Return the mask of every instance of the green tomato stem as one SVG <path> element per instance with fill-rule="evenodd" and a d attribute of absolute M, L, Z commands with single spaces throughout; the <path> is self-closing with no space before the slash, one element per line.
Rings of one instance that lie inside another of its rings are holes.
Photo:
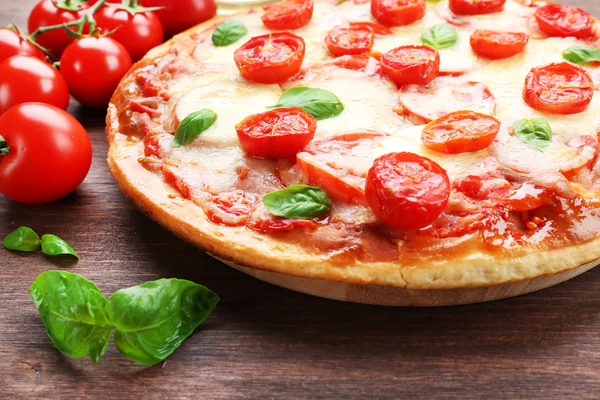
<path fill-rule="evenodd" d="M 10 150 L 10 148 L 8 144 L 5 139 L 1 136 L 0 137 L 0 156 L 3 156 L 8 154 Z"/>
<path fill-rule="evenodd" d="M 49 31 L 60 29 L 67 29 L 74 26 L 77 27 L 77 32 L 80 36 L 83 35 L 83 29 L 86 23 L 88 23 L 90 28 L 90 32 L 94 32 L 96 28 L 96 22 L 93 15 L 100 7 L 106 3 L 106 0 L 100 0 L 90 8 L 87 11 L 80 19 L 71 22 L 60 24 L 42 27 L 38 28 L 38 29 L 29 35 L 28 39 L 34 43 L 38 36 Z"/>

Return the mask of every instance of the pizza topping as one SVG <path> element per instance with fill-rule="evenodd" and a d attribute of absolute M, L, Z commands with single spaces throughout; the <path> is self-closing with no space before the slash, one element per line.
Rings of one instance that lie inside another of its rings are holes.
<path fill-rule="evenodd" d="M 332 207 L 332 202 L 325 191 L 317 187 L 313 187 L 305 185 L 296 185 L 274 192 L 268 194 L 263 197 L 263 202 L 268 211 L 272 214 L 276 216 L 295 219 L 311 219 L 319 217 L 329 212 Z"/>
<path fill-rule="evenodd" d="M 316 129 L 316 118 L 299 108 L 281 108 L 258 114 L 251 115 L 236 125 L 237 134 L 242 148 L 251 156 L 269 159 L 292 158 L 313 139 Z"/>
<path fill-rule="evenodd" d="M 566 60 L 570 62 L 579 64 L 593 62 L 600 62 L 600 50 L 594 46 L 584 45 L 580 45 L 578 46 L 573 46 L 568 48 L 563 52 L 563 56 Z"/>
<path fill-rule="evenodd" d="M 480 151 L 490 146 L 498 134 L 500 127 L 500 122 L 491 116 L 470 111 L 458 111 L 449 114 L 428 124 L 423 130 L 421 139 L 424 145 L 430 149 L 441 153 L 452 154 Z"/>
<path fill-rule="evenodd" d="M 456 44 L 459 38 L 456 30 L 450 26 L 446 24 L 437 24 L 427 29 L 422 35 L 420 39 L 423 44 L 430 47 L 434 49 L 440 50 L 452 47 Z"/>
<path fill-rule="evenodd" d="M 546 151 L 552 142 L 552 129 L 547 121 L 542 118 L 532 118 L 530 119 L 522 119 L 517 121 L 513 124 L 512 129 L 516 136 L 525 143 L 541 151 Z"/>
<path fill-rule="evenodd" d="M 242 77 L 248 80 L 263 83 L 279 83 L 287 80 L 299 72 L 305 55 L 305 44 L 302 38 L 290 33 L 282 32 L 258 36 L 251 39 L 241 47 L 234 52 L 234 59 Z"/>
<path fill-rule="evenodd" d="M 439 72 L 440 62 L 440 57 L 438 51 L 425 46 L 401 46 L 381 55 L 381 64 L 384 74 L 386 75 L 399 86 L 411 84 L 426 85 L 436 78 Z"/>
<path fill-rule="evenodd" d="M 551 4 L 538 8 L 535 14 L 535 17 L 540 29 L 549 36 L 562 37 L 588 38 L 594 35 L 593 22 L 593 17 L 586 12 L 573 6 L 557 4 Z"/>
<path fill-rule="evenodd" d="M 321 120 L 337 116 L 344 110 L 344 106 L 335 94 L 327 90 L 302 86 L 298 86 L 287 90 L 282 94 L 277 104 L 267 108 L 301 108 L 316 119 Z"/>
<path fill-rule="evenodd" d="M 478 15 L 495 13 L 500 12 L 503 10 L 506 0 L 449 0 L 449 9 L 455 14 L 460 15 Z"/>
<path fill-rule="evenodd" d="M 237 20 L 230 19 L 225 21 L 218 25 L 212 35 L 212 41 L 214 45 L 220 47 L 227 46 L 237 41 L 243 37 L 248 33 L 247 27 L 241 22 Z"/>
<path fill-rule="evenodd" d="M 371 12 L 378 22 L 387 26 L 402 26 L 412 24 L 412 23 L 422 19 L 426 13 L 426 0 L 371 0 Z"/>
<path fill-rule="evenodd" d="M 197 137 L 213 125 L 217 119 L 217 114 L 211 110 L 207 109 L 202 109 L 188 115 L 179 125 L 173 141 L 173 146 L 183 146 L 187 144 Z"/>
<path fill-rule="evenodd" d="M 450 191 L 450 183 L 446 171 L 433 161 L 412 153 L 403 152 L 399 153 L 390 153 L 376 159 L 368 174 L 365 191 L 367 202 L 377 217 L 386 224 L 398 229 L 419 229 L 428 226 L 440 216 L 448 202 Z"/>
<path fill-rule="evenodd" d="M 501 59 L 511 57 L 523 52 L 529 40 L 529 35 L 522 33 L 498 32 L 487 30 L 477 30 L 471 35 L 470 42 L 473 51 L 479 56 L 491 59 Z"/>
<path fill-rule="evenodd" d="M 368 53 L 372 47 L 374 42 L 374 34 L 372 30 L 367 27 L 351 27 L 341 26 L 343 27 L 337 27 L 330 31 L 325 38 L 325 42 L 330 52 L 335 56 L 363 54 Z"/>
<path fill-rule="evenodd" d="M 277 30 L 299 29 L 308 24 L 312 18 L 313 10 L 313 0 L 286 0 L 285 2 L 281 3 L 272 4 L 264 6 L 265 12 L 262 17 L 262 21 L 267 28 Z"/>
<path fill-rule="evenodd" d="M 588 72 L 581 68 L 567 63 L 556 63 L 541 67 L 532 69 L 527 76 L 523 96 L 526 103 L 533 108 L 542 112 L 561 114 L 573 114 L 582 112 L 586 110 L 592 99 L 594 91 L 593 81 Z"/>

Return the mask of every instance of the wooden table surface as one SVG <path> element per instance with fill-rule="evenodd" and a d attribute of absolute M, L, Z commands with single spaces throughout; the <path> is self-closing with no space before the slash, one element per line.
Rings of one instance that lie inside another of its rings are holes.
<path fill-rule="evenodd" d="M 70 109 L 89 131 L 94 147 L 94 162 L 87 180 L 76 193 L 51 205 L 31 207 L 17 204 L 0 197 L 0 238 L 22 224 L 42 233 L 55 233 L 72 243 L 82 258 L 75 264 L 34 255 L 15 254 L 0 250 L 0 398 L 188 398 L 392 398 L 431 397 L 500 398 L 594 398 L 600 394 L 600 268 L 566 283 L 534 294 L 488 304 L 438 309 L 396 309 L 340 303 L 291 292 L 253 279 L 223 265 L 192 246 L 183 243 L 135 209 L 119 192 L 104 163 L 107 149 L 103 127 L 104 112 L 80 109 L 74 103 Z M 223 298 L 215 312 L 164 364 L 152 367 L 137 366 L 122 357 L 112 344 L 100 365 L 92 365 L 89 359 L 75 360 L 64 357 L 52 347 L 28 293 L 28 288 L 40 272 L 61 267 L 92 279 L 107 296 L 119 289 L 163 277 L 186 278 L 208 286 Z M 0 26 L 16 21 L 22 26 L 34 0 L 0 0 Z M 574 3 L 600 14 L 600 0 L 570 0 Z"/>

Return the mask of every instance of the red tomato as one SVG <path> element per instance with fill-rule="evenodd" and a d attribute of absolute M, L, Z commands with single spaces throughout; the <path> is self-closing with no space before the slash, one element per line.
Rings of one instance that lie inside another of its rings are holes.
<path fill-rule="evenodd" d="M 69 93 L 67 85 L 62 75 L 53 67 L 49 64 L 36 58 L 27 56 L 15 56 L 0 63 L 0 116 L 14 105 L 29 102 L 40 102 L 50 104 L 66 110 L 69 103 Z"/>
<path fill-rule="evenodd" d="M 132 60 L 126 49 L 118 42 L 108 37 L 83 37 L 68 46 L 60 60 L 61 69 L 73 97 L 84 105 L 98 108 L 107 106 L 113 93 L 122 78 L 132 65 Z"/>
<path fill-rule="evenodd" d="M 69 10 L 58 8 L 56 2 L 52 0 L 41 0 L 32 10 L 29 16 L 28 23 L 28 30 L 30 34 L 41 27 L 61 24 L 76 21 L 82 17 L 88 4 L 82 3 L 76 7 L 78 11 Z M 48 50 L 56 57 L 60 57 L 65 48 L 74 40 L 62 29 L 58 29 L 41 34 L 35 39 L 37 43 Z M 90 33 L 86 23 L 83 33 Z M 76 30 L 75 26 L 68 29 Z"/>
<path fill-rule="evenodd" d="M 270 29 L 279 30 L 285 30 L 298 29 L 308 24 L 312 18 L 313 10 L 313 0 L 288 0 L 282 3 L 273 4 L 264 6 L 265 12 L 261 18 L 265 26 Z"/>
<path fill-rule="evenodd" d="M 565 62 L 563 63 L 556 63 L 541 67 L 532 69 L 526 79 L 523 95 L 525 102 L 534 109 L 543 112 L 561 114 L 573 114 L 582 112 L 586 110 L 592 99 L 594 92 L 593 80 L 587 71 L 574 65 Z"/>
<path fill-rule="evenodd" d="M 430 149 L 440 153 L 453 154 L 480 151 L 490 146 L 498 134 L 500 127 L 500 121 L 488 115 L 469 111 L 457 111 L 429 123 L 424 129 L 422 133 L 421 139 L 424 145 Z"/>
<path fill-rule="evenodd" d="M 376 159 L 368 173 L 365 191 L 367 201 L 376 216 L 384 223 L 398 229 L 418 229 L 426 227 L 436 220 L 444 210 L 448 202 L 451 187 L 449 179 L 445 170 L 433 161 L 416 154 L 405 152 L 387 154 Z"/>
<path fill-rule="evenodd" d="M 30 42 L 22 38 L 15 30 L 7 28 L 0 28 L 0 62 L 1 62 L 15 55 L 22 55 L 34 57 L 43 61 L 45 61 L 46 58 L 43 52 L 36 47 Z"/>
<path fill-rule="evenodd" d="M 0 193 L 15 201 L 27 204 L 40 204 L 54 201 L 63 197 L 74 191 L 84 180 L 90 168 L 92 157 L 92 147 L 88 134 L 78 121 L 65 111 L 50 105 L 38 103 L 26 103 L 15 106 L 0 117 L 0 132 L 9 149 L 7 154 L 0 157 Z"/>
<path fill-rule="evenodd" d="M 253 156 L 270 159 L 292 158 L 312 140 L 316 130 L 316 118 L 299 108 L 280 108 L 261 113 L 248 116 L 235 127 L 242 147 L 247 153 Z"/>
<path fill-rule="evenodd" d="M 438 76 L 440 65 L 440 57 L 438 51 L 426 46 L 403 46 L 393 49 L 386 53 L 382 54 L 380 59 L 383 72 L 399 86 L 410 84 L 427 85 Z"/>
<path fill-rule="evenodd" d="M 367 53 L 373 45 L 374 41 L 374 34 L 372 30 L 367 27 L 357 27 L 343 26 L 341 27 L 337 27 L 329 31 L 325 39 L 325 43 L 330 51 L 334 56 L 355 55 Z"/>
<path fill-rule="evenodd" d="M 305 55 L 305 44 L 303 39 L 290 33 L 283 32 L 270 34 L 254 37 L 234 52 L 234 60 L 240 72 L 241 76 L 248 80 L 269 84 L 283 82 L 299 72 Z"/>
<path fill-rule="evenodd" d="M 498 32 L 486 30 L 477 30 L 471 35 L 470 42 L 473 51 L 479 56 L 491 59 L 501 59 L 511 57 L 523 52 L 529 40 L 529 36 L 524 33 Z"/>
<path fill-rule="evenodd" d="M 500 12 L 503 10 L 506 0 L 449 0 L 449 9 L 455 14 L 460 15 L 477 15 L 495 13 Z"/>
<path fill-rule="evenodd" d="M 393 34 L 394 32 L 387 27 L 373 22 L 351 22 L 346 25 L 352 28 L 367 28 L 371 30 L 376 36 L 384 36 Z"/>
<path fill-rule="evenodd" d="M 156 15 L 152 12 L 143 12 L 132 15 L 127 10 L 119 9 L 112 7 L 102 7 L 94 16 L 98 25 L 104 33 L 114 32 L 110 37 L 123 45 L 127 50 L 134 61 L 141 59 L 148 51 L 162 43 L 164 38 L 163 29 L 160 21 Z"/>
<path fill-rule="evenodd" d="M 581 9 L 567 5 L 555 4 L 550 4 L 536 9 L 535 17 L 541 30 L 549 36 L 566 37 L 572 36 L 578 38 L 586 38 L 594 35 L 594 30 L 593 26 L 594 22 L 592 16 Z"/>
<path fill-rule="evenodd" d="M 157 15 L 161 22 L 166 37 L 170 37 L 214 17 L 217 11 L 215 0 L 142 0 L 141 5 L 147 7 L 164 7 L 161 9 L 153 12 Z"/>
<path fill-rule="evenodd" d="M 423 18 L 426 13 L 426 0 L 371 0 L 371 12 L 378 22 L 388 26 L 402 26 L 411 24 Z"/>

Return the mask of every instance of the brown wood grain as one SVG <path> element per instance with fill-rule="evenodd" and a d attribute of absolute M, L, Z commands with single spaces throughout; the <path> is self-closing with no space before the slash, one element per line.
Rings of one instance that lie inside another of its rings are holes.
<path fill-rule="evenodd" d="M 600 392 L 600 268 L 564 284 L 527 296 L 488 304 L 439 309 L 393 309 L 341 303 L 298 294 L 257 281 L 221 264 L 200 251 L 180 241 L 138 212 L 119 192 L 107 170 L 105 158 L 107 148 L 103 130 L 104 112 L 81 109 L 73 105 L 71 111 L 86 126 L 93 141 L 95 155 L 91 173 L 76 193 L 56 203 L 34 207 L 18 205 L 0 197 L 0 238 L 21 224 L 30 226 L 41 233 L 56 233 L 70 242 L 82 257 L 78 263 L 0 251 L 0 398 L 323 398 L 410 398 L 414 397 L 515 398 L 595 398 Z M 94 366 L 88 359 L 70 360 L 53 349 L 27 292 L 29 286 L 41 271 L 60 267 L 94 280 L 107 296 L 121 288 L 164 277 L 186 278 L 211 287 L 223 300 L 207 322 L 162 365 L 149 368 L 135 365 L 121 357 L 112 344 L 102 364 Z M 22 25 L 34 0 L 0 0 L 0 26 L 15 21 Z M 600 16 L 600 0 L 571 0 Z"/>

